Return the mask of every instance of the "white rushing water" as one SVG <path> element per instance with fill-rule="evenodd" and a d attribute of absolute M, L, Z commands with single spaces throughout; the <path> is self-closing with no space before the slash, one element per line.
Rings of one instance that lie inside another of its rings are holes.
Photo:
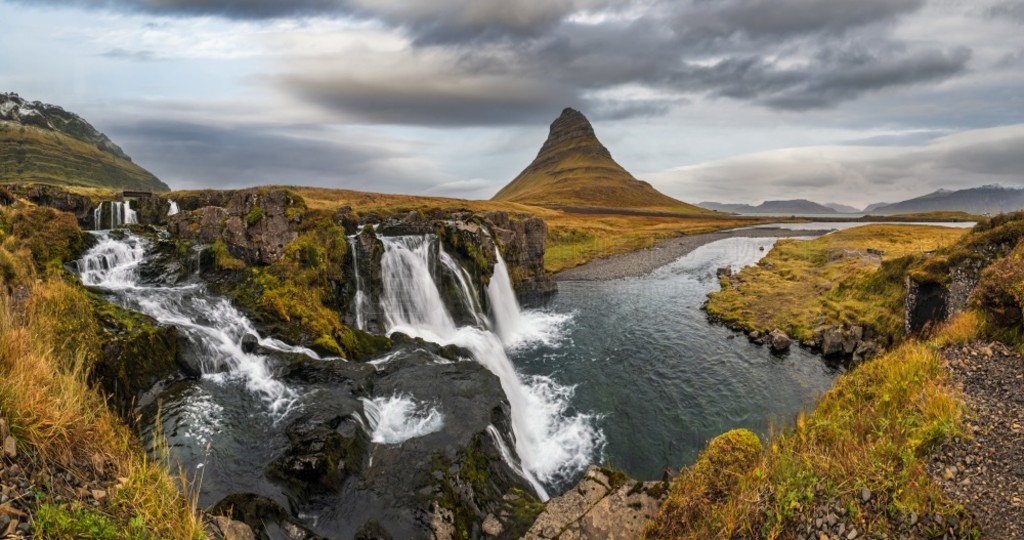
<path fill-rule="evenodd" d="M 495 324 L 495 329 L 506 348 L 512 350 L 523 347 L 539 345 L 550 345 L 560 336 L 562 328 L 570 317 L 569 315 L 539 311 L 524 312 L 520 307 L 515 295 L 504 259 L 499 250 L 493 275 L 486 291 Z"/>
<path fill-rule="evenodd" d="M 407 395 L 396 395 L 389 397 L 380 397 L 372 399 L 362 399 L 372 442 L 380 444 L 400 444 L 410 439 L 439 431 L 444 426 L 444 416 L 438 409 L 420 404 Z"/>
<path fill-rule="evenodd" d="M 356 320 L 356 327 L 361 330 L 366 330 L 365 315 L 365 306 L 368 301 L 368 297 L 364 289 L 363 281 L 359 271 L 357 241 L 357 235 L 348 236 L 356 285 L 356 292 L 353 300 Z"/>
<path fill-rule="evenodd" d="M 145 259 L 147 243 L 140 237 L 125 232 L 122 240 L 105 232 L 97 233 L 98 241 L 78 262 L 80 277 L 85 285 L 106 289 L 115 293 L 130 307 L 149 315 L 161 323 L 175 325 L 197 348 L 202 374 L 216 382 L 232 378 L 242 379 L 249 390 L 259 395 L 268 405 L 270 412 L 284 416 L 297 401 L 294 392 L 272 376 L 266 356 L 243 351 L 242 342 L 246 336 L 254 336 L 261 347 L 287 353 L 303 354 L 315 358 L 320 357 L 310 349 L 292 346 L 276 339 L 262 337 L 251 322 L 226 299 L 212 295 L 200 284 L 171 287 L 140 284 L 139 269 Z"/>
<path fill-rule="evenodd" d="M 102 230 L 101 224 L 103 216 L 103 210 L 105 205 L 109 206 L 109 210 L 111 229 L 117 228 L 125 225 L 138 224 L 137 212 L 131 208 L 130 201 L 109 201 L 102 202 L 93 210 L 94 226 L 94 230 Z"/>
<path fill-rule="evenodd" d="M 510 405 L 516 451 L 522 462 L 524 475 L 536 487 L 541 498 L 548 499 L 542 484 L 564 480 L 581 470 L 593 460 L 603 444 L 603 435 L 595 428 L 593 416 L 569 412 L 573 388 L 558 385 L 549 378 L 537 377 L 525 380 L 517 373 L 506 352 L 507 346 L 534 338 L 528 335 L 532 325 L 523 322 L 532 320 L 520 313 L 503 260 L 496 269 L 487 292 L 495 315 L 494 326 L 499 329 L 497 334 L 485 328 L 456 325 L 443 301 L 432 272 L 439 250 L 434 236 L 406 236 L 402 237 L 381 237 L 385 250 L 382 260 L 384 286 L 381 305 L 388 333 L 400 332 L 444 345 L 454 344 L 469 350 L 475 359 L 498 377 Z M 501 339 L 501 334 L 512 340 L 507 344 Z"/>
<path fill-rule="evenodd" d="M 179 213 L 179 209 L 178 205 L 175 200 L 168 199 L 169 207 L 167 215 L 171 216 L 175 215 Z"/>

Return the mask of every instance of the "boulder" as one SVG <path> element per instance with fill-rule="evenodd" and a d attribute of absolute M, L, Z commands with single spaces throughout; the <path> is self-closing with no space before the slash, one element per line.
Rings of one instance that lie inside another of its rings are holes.
<path fill-rule="evenodd" d="M 241 340 L 240 347 L 244 353 L 249 354 L 253 354 L 259 346 L 259 340 L 257 336 L 251 333 L 247 333 Z"/>
<path fill-rule="evenodd" d="M 365 432 L 352 417 L 317 418 L 308 416 L 297 419 L 286 431 L 291 447 L 267 467 L 268 476 L 284 485 L 300 496 L 336 488 L 349 475 L 361 471 L 367 455 L 369 441 Z"/>
<path fill-rule="evenodd" d="M 767 335 L 767 342 L 771 350 L 778 353 L 788 351 L 791 345 L 791 340 L 787 334 L 779 329 L 774 329 Z"/>
<path fill-rule="evenodd" d="M 732 268 L 728 266 L 718 268 L 716 272 L 716 276 L 720 279 L 732 277 L 733 273 Z"/>
<path fill-rule="evenodd" d="M 249 526 L 255 537 L 261 540 L 277 539 L 298 540 L 319 540 L 323 538 L 291 518 L 288 511 L 278 503 L 266 497 L 250 493 L 238 493 L 229 495 L 214 505 L 210 511 L 211 514 L 224 516 L 231 520 L 236 520 Z"/>

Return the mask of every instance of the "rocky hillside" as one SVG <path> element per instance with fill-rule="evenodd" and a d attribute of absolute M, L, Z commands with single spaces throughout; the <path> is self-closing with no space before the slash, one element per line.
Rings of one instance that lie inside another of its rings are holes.
<path fill-rule="evenodd" d="M 496 194 L 493 200 L 552 207 L 618 208 L 651 210 L 678 213 L 706 213 L 701 209 L 658 192 L 648 183 L 637 179 L 614 160 L 609 151 L 598 139 L 591 124 L 583 114 L 567 107 L 551 125 L 549 135 L 534 161 L 511 182 Z"/>
<path fill-rule="evenodd" d="M 168 191 L 168 186 L 136 163 L 118 146 L 82 118 L 57 106 L 37 102 L 30 102 L 13 93 L 0 93 L 0 183 L 34 182 L 65 185 L 151 191 Z"/>

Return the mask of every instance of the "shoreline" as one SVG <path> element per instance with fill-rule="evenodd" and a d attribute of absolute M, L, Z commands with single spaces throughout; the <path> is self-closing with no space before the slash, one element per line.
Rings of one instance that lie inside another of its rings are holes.
<path fill-rule="evenodd" d="M 700 247 L 715 241 L 737 237 L 754 238 L 816 237 L 832 231 L 826 230 L 816 230 L 798 231 L 780 228 L 758 228 L 754 229 L 735 229 L 671 238 L 657 243 L 653 247 L 594 260 L 579 266 L 561 271 L 553 275 L 555 282 L 572 281 L 603 281 L 644 276 L 660 267 L 670 263 Z"/>

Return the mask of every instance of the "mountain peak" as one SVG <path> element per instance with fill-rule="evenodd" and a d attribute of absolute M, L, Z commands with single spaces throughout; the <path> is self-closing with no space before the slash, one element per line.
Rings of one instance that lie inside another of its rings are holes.
<path fill-rule="evenodd" d="M 608 149 L 599 141 L 592 125 L 582 112 L 566 107 L 551 125 L 548 136 L 534 161 L 512 181 L 496 194 L 494 199 L 542 206 L 645 209 L 700 214 L 703 210 L 664 195 L 645 182 L 638 180 L 613 159 Z"/>
<path fill-rule="evenodd" d="M 565 108 L 557 119 L 551 124 L 548 137 L 538 154 L 538 160 L 552 157 L 556 154 L 570 150 L 605 157 L 611 160 L 611 154 L 601 143 L 598 139 L 592 125 L 583 113 L 571 108 Z"/>

